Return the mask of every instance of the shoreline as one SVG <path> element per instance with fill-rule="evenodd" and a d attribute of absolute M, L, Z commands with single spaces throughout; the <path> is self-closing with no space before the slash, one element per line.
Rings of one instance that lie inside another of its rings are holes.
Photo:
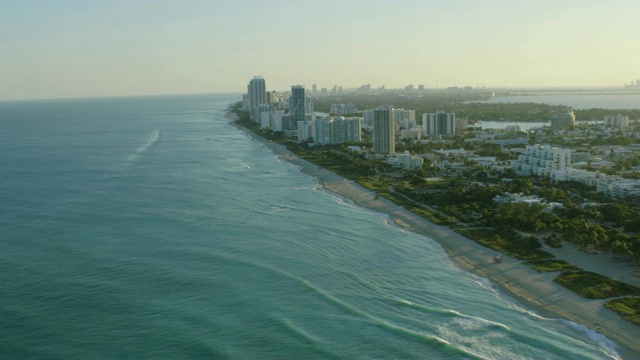
<path fill-rule="evenodd" d="M 503 263 L 493 263 L 493 257 L 497 252 L 460 235 L 448 227 L 434 224 L 383 197 L 376 197 L 374 192 L 354 182 L 319 166 L 300 158 L 282 145 L 270 142 L 249 130 L 235 123 L 235 114 L 229 113 L 226 117 L 231 120 L 230 125 L 241 129 L 253 138 L 263 143 L 278 157 L 299 167 L 301 172 L 313 176 L 324 189 L 350 200 L 356 205 L 388 215 L 395 225 L 407 230 L 427 237 L 438 243 L 454 263 L 462 269 L 489 280 L 496 285 L 505 293 L 529 309 L 544 317 L 567 320 L 580 324 L 605 336 L 616 343 L 615 351 L 624 359 L 640 358 L 640 343 L 636 340 L 640 335 L 640 328 L 602 306 L 606 300 L 596 300 L 586 299 L 553 282 L 558 273 L 540 273 L 526 265 L 520 260 L 502 254 Z"/>

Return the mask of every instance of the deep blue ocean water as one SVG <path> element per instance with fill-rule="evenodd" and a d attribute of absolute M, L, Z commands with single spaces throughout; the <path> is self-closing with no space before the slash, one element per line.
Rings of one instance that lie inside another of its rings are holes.
<path fill-rule="evenodd" d="M 541 318 L 499 292 L 490 282 L 467 273 L 454 266 L 438 244 L 428 238 L 403 231 L 390 224 L 385 216 L 352 205 L 347 201 L 322 189 L 312 178 L 279 159 L 263 145 L 230 125 L 224 117 L 228 105 L 239 100 L 240 94 L 7 102 L 0 102 L 0 358 L 61 358 L 356 359 L 604 359 L 617 357 L 613 343 L 597 333 L 567 321 Z"/>

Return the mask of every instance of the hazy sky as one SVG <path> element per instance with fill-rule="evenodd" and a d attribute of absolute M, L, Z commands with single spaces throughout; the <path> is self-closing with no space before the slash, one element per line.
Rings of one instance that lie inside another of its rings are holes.
<path fill-rule="evenodd" d="M 399 0 L 293 0 L 221 0 L 193 1 L 140 0 L 110 1 L 86 0 L 70 1 L 0 0 L 0 100 L 39 98 L 223 92 L 245 92 L 248 81 L 255 75 L 263 75 L 269 90 L 288 90 L 292 84 L 355 87 L 366 83 L 389 88 L 421 83 L 429 88 L 452 86 L 618 86 L 640 77 L 640 31 L 637 18 L 640 13 L 640 0 Z"/>

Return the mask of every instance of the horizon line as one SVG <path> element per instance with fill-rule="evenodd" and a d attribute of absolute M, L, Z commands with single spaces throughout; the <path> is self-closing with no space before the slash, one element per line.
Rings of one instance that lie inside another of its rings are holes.
<path fill-rule="evenodd" d="M 91 99 L 101 99 L 118 98 L 141 97 L 183 96 L 198 95 L 245 94 L 247 92 L 239 91 L 222 91 L 218 92 L 215 91 L 211 92 L 197 92 L 175 93 L 159 93 L 141 94 L 119 95 L 110 95 L 76 96 L 75 95 L 59 97 L 14 98 L 0 99 L 0 102 L 40 101 L 74 100 Z M 500 90 L 580 90 L 615 90 L 640 91 L 640 87 L 634 86 L 630 88 L 618 85 L 600 86 L 580 86 L 557 85 L 553 86 L 521 86 L 487 87 L 459 86 L 431 87 L 425 87 L 424 90 L 446 90 L 452 87 L 463 88 L 470 87 L 474 90 L 483 90 L 487 91 Z M 350 91 L 357 90 L 361 85 L 357 87 L 343 87 L 343 91 L 346 90 Z M 404 90 L 403 86 L 398 88 L 385 88 L 385 91 Z M 278 92 L 287 92 L 291 90 L 270 90 Z M 371 90 L 372 93 L 380 88 L 376 88 Z M 413 91 L 418 91 L 415 87 Z"/>

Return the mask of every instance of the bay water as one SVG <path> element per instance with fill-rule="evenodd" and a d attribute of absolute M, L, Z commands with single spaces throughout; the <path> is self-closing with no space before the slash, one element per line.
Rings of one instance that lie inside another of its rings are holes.
<path fill-rule="evenodd" d="M 493 97 L 485 101 L 478 101 L 481 103 L 534 103 L 554 105 L 563 105 L 580 110 L 596 108 L 613 109 L 636 109 L 640 108 L 640 92 L 630 92 L 626 93 L 614 92 L 586 93 L 531 93 L 524 95 L 520 95 Z M 612 115 L 617 114 L 612 111 Z"/>
<path fill-rule="evenodd" d="M 202 95 L 0 102 L 0 358 L 172 358 L 245 359 L 618 359 L 614 342 L 591 330 L 568 321 L 539 317 L 499 291 L 491 282 L 458 269 L 434 240 L 398 229 L 383 215 L 358 207 L 328 191 L 293 165 L 280 160 L 262 144 L 228 123 L 224 116 L 229 105 L 241 99 L 240 94 Z"/>

